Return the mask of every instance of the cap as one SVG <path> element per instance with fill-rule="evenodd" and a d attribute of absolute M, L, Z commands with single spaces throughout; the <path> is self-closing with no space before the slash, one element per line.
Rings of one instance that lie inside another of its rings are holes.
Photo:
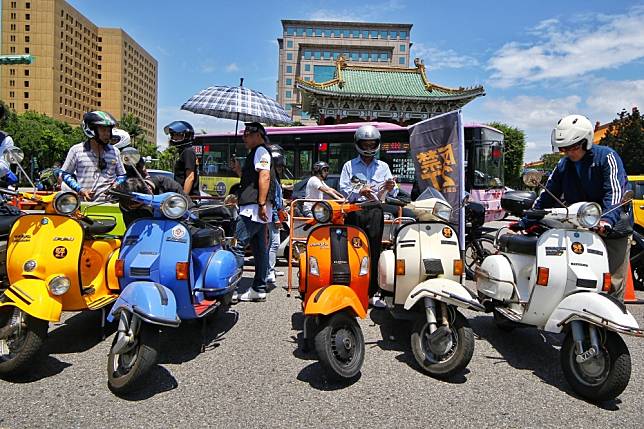
<path fill-rule="evenodd" d="M 267 143 L 270 141 L 267 135 L 266 131 L 264 127 L 261 123 L 257 122 L 252 122 L 248 123 L 245 123 L 245 131 L 254 132 L 259 132 L 262 136 L 264 141 Z"/>

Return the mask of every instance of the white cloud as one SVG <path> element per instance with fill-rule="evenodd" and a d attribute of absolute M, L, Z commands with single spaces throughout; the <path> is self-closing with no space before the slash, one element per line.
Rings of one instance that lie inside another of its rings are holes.
<path fill-rule="evenodd" d="M 483 108 L 489 112 L 493 112 L 496 118 L 500 121 L 522 129 L 537 129 L 552 128 L 554 122 L 567 114 L 575 113 L 579 110 L 578 107 L 582 99 L 576 95 L 572 95 L 562 98 L 547 98 L 536 96 L 527 96 L 521 95 L 510 99 L 501 98 L 497 99 L 488 99 L 484 101 Z"/>
<path fill-rule="evenodd" d="M 235 63 L 231 63 L 226 66 L 226 71 L 229 72 L 235 72 L 239 70 L 239 68 L 237 64 Z"/>
<path fill-rule="evenodd" d="M 212 63 L 204 63 L 206 64 L 202 64 L 200 68 L 201 72 L 207 74 L 214 72 L 216 70 L 216 66 Z"/>
<path fill-rule="evenodd" d="M 473 57 L 465 55 L 460 55 L 455 51 L 451 49 L 443 50 L 436 48 L 427 46 L 422 43 L 414 43 L 411 50 L 411 58 L 420 58 L 424 60 L 428 68 L 432 70 L 451 68 L 459 68 L 476 66 L 480 63 Z"/>
<path fill-rule="evenodd" d="M 589 15 L 581 15 L 566 22 L 553 19 L 544 20 L 528 33 L 540 39 L 532 43 L 521 43 L 514 41 L 506 44 L 489 60 L 487 69 L 491 71 L 491 84 L 501 87 L 506 87 L 552 79 L 572 78 L 585 75 L 593 71 L 618 67 L 644 57 L 644 7 L 638 6 L 623 14 L 595 16 L 592 20 Z"/>
<path fill-rule="evenodd" d="M 593 85 L 586 103 L 589 108 L 589 113 L 594 119 L 604 123 L 608 122 L 617 117 L 617 114 L 623 109 L 629 111 L 636 106 L 640 108 L 640 110 L 644 108 L 644 80 L 636 80 L 632 81 L 601 81 Z"/>

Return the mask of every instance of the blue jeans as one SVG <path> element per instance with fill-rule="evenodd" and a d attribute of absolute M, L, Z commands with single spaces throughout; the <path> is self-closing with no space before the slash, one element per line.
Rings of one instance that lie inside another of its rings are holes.
<path fill-rule="evenodd" d="M 245 248 L 250 244 L 251 250 L 254 258 L 255 270 L 255 274 L 252 287 L 257 292 L 266 292 L 266 279 L 268 272 L 268 231 L 267 224 L 252 221 L 249 217 L 243 216 L 239 216 L 236 225 L 236 229 L 235 236 L 237 240 L 236 244 L 231 250 L 235 255 L 237 260 L 238 266 L 243 269 L 245 252 Z"/>
<path fill-rule="evenodd" d="M 277 251 L 281 243 L 280 240 L 280 230 L 276 223 L 271 222 L 269 225 L 269 266 L 268 273 L 275 275 L 275 270 L 277 255 Z"/>

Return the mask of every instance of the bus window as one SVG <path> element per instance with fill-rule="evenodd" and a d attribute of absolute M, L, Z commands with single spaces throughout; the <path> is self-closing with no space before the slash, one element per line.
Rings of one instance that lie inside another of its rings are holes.
<path fill-rule="evenodd" d="M 228 145 L 224 144 L 216 144 L 212 145 L 208 145 L 203 153 L 202 162 L 202 169 L 203 175 L 210 176 L 231 176 L 233 174 L 228 165 Z"/>
<path fill-rule="evenodd" d="M 358 155 L 357 154 L 353 142 L 349 143 L 342 143 L 334 143 L 328 144 L 327 155 L 326 159 L 322 159 L 322 153 L 320 153 L 321 159 L 325 160 L 329 165 L 330 169 L 329 170 L 331 174 L 340 174 L 345 163 Z"/>
<path fill-rule="evenodd" d="M 300 174 L 308 176 L 311 174 L 313 163 L 313 149 L 308 149 L 300 148 L 298 152 L 299 156 L 299 170 Z"/>

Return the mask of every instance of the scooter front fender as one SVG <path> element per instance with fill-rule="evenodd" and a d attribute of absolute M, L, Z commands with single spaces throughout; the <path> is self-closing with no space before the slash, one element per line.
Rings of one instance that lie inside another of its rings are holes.
<path fill-rule="evenodd" d="M 417 285 L 408 296 L 404 305 L 405 310 L 409 310 L 415 306 L 419 301 L 423 301 L 425 297 L 444 302 L 447 304 L 471 309 L 479 311 L 484 311 L 484 307 L 476 300 L 472 299 L 470 293 L 459 283 L 453 280 L 439 277 L 427 280 Z"/>
<path fill-rule="evenodd" d="M 644 330 L 640 329 L 638 323 L 622 303 L 606 294 L 589 291 L 590 292 L 579 292 L 568 296 L 561 301 L 549 318 L 545 326 L 545 331 L 557 333 L 561 332 L 564 326 L 574 320 L 581 320 L 609 330 L 628 335 L 644 336 Z"/>
<path fill-rule="evenodd" d="M 136 281 L 127 285 L 113 306 L 107 318 L 111 323 L 121 311 L 125 310 L 135 314 L 147 322 L 159 325 L 175 327 L 179 326 L 180 320 L 177 314 L 177 306 L 175 297 L 171 290 L 160 284 L 148 281 Z"/>
<path fill-rule="evenodd" d="M 35 318 L 52 322 L 56 322 L 60 320 L 62 308 L 62 296 L 55 296 L 50 293 L 45 280 L 27 278 L 19 280 L 8 287 L 4 293 L 4 302 L 0 303 L 0 307 L 5 306 L 15 306 L 31 316 Z"/>
<path fill-rule="evenodd" d="M 349 308 L 359 317 L 365 319 L 368 310 L 364 308 L 355 292 L 350 288 L 346 286 L 336 285 L 332 285 L 320 289 L 315 293 L 310 296 L 304 307 L 304 313 L 306 316 L 315 315 L 329 315 L 343 310 Z"/>

